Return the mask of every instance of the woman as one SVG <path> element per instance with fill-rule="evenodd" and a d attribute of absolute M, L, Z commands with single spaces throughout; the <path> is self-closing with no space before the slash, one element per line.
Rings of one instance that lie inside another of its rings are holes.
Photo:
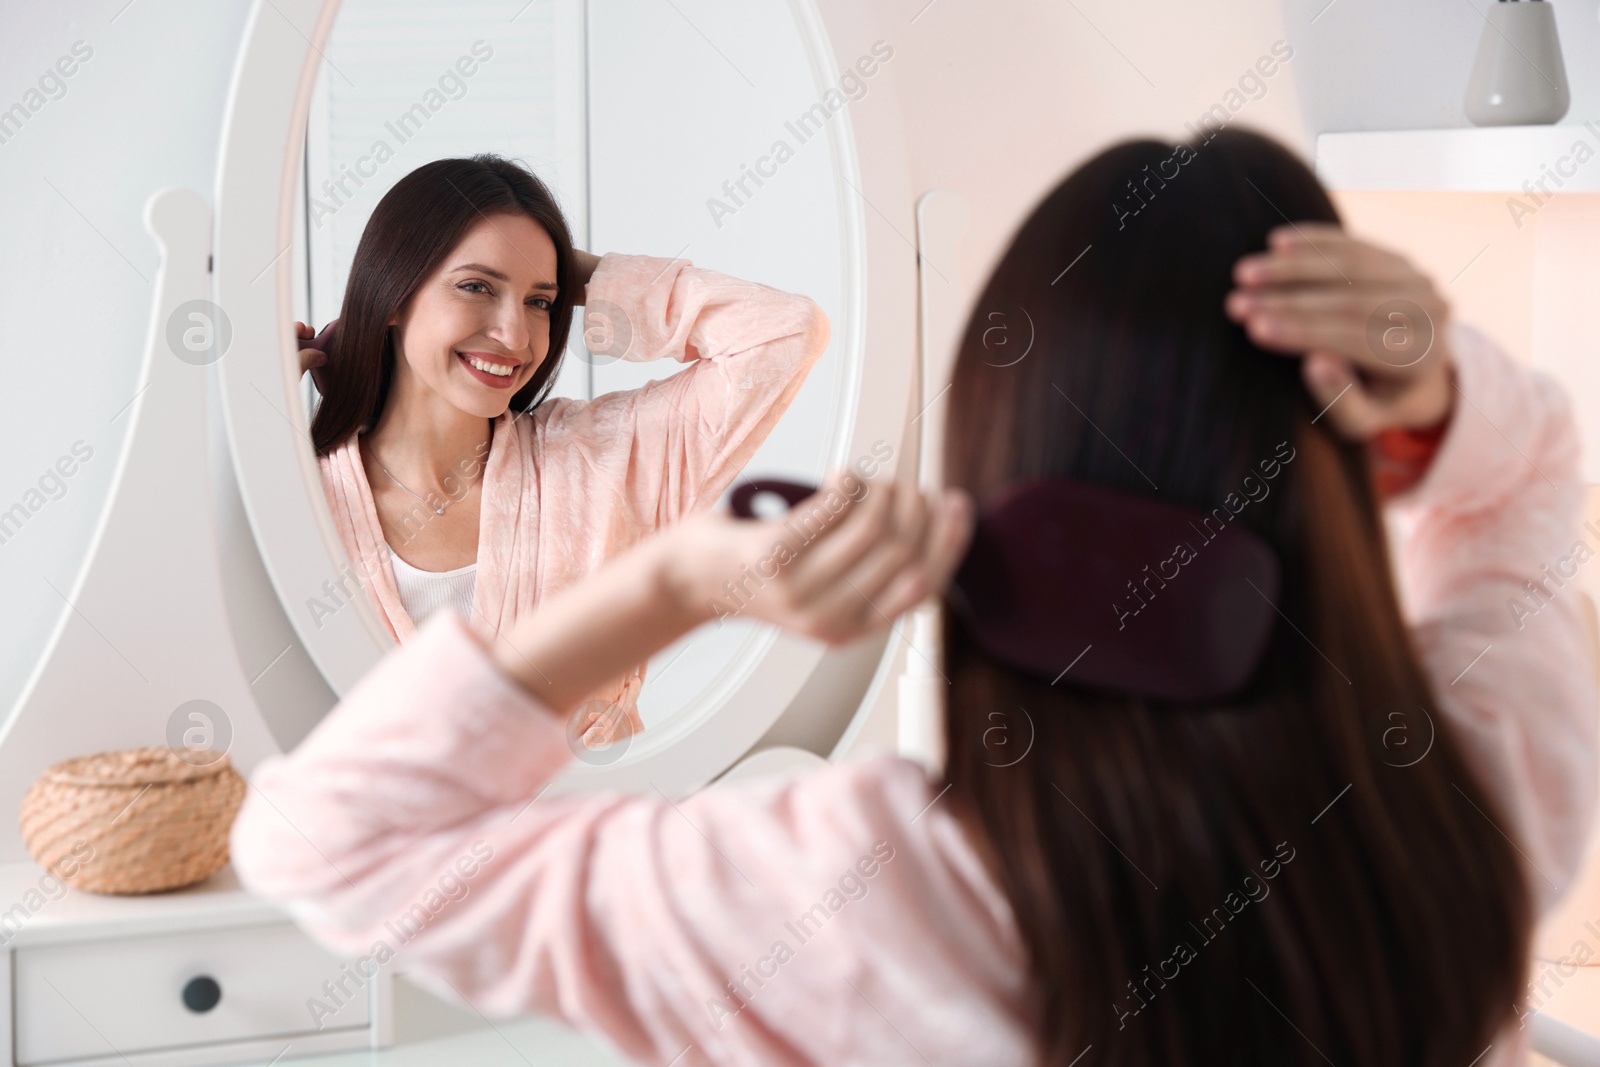
<path fill-rule="evenodd" d="M 756 616 L 836 645 L 870 631 L 944 585 L 969 537 L 968 499 L 986 508 L 1008 485 L 1057 478 L 1224 517 L 1269 546 L 1281 570 L 1266 650 L 1244 688 L 1223 700 L 1161 700 L 1022 673 L 984 650 L 946 600 L 947 767 L 941 777 L 887 754 L 770 784 L 708 790 L 674 803 L 659 795 L 536 797 L 567 758 L 560 719 L 595 679 L 706 621 L 722 580 L 791 535 L 784 526 L 701 514 L 646 541 L 519 621 L 508 642 L 487 648 L 457 623 L 433 625 L 361 683 L 294 754 L 263 763 L 233 834 L 234 860 L 247 886 L 286 903 L 313 934 L 372 968 L 393 958 L 413 977 L 492 1013 L 553 1012 L 648 1063 L 1457 1065 L 1517 1063 L 1526 1049 L 1517 1011 L 1533 921 L 1572 879 L 1595 800 L 1595 692 L 1575 597 L 1552 596 L 1521 629 L 1505 605 L 1545 563 L 1571 550 L 1580 496 L 1574 421 L 1560 391 L 1446 318 L 1432 285 L 1402 260 L 1343 235 L 1328 199 L 1303 164 L 1264 137 L 1229 130 L 1196 147 L 1134 220 L 1104 208 L 1173 153 L 1151 140 L 1116 145 L 1065 179 L 1025 221 L 974 309 L 953 372 L 942 504 L 886 484 L 853 498 L 819 493 L 797 510 L 838 516 L 749 601 Z M 1367 347 L 1368 317 L 1394 300 L 1439 329 L 1421 356 Z M 1021 307 L 1038 331 L 1028 357 L 996 363 L 983 348 L 989 310 Z M 1392 510 L 1409 524 L 1393 586 L 1370 449 L 1404 462 L 1413 467 L 1390 485 Z M 1104 603 L 1061 603 L 1067 612 L 1116 626 Z"/>
<path fill-rule="evenodd" d="M 343 543 L 392 634 L 403 643 L 431 611 L 453 607 L 487 636 L 502 633 L 542 598 L 574 581 L 655 528 L 711 506 L 761 444 L 792 400 L 829 341 L 828 321 L 814 301 L 668 259 L 610 254 L 599 258 L 573 248 L 564 217 L 548 189 L 524 167 L 496 156 L 430 162 L 404 177 L 376 206 L 357 247 L 336 331 L 301 356 L 324 396 L 310 426 L 327 498 Z M 573 307 L 588 304 L 585 340 L 595 354 L 637 361 L 669 357 L 692 365 L 668 379 L 586 401 L 546 397 L 559 369 Z M 585 707 L 585 743 L 605 742 L 643 729 L 636 706 L 646 667 L 641 661 L 599 687 Z"/>

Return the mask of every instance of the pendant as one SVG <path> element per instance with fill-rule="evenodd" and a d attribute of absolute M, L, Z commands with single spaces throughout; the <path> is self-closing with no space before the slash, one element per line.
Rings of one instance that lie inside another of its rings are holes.
<path fill-rule="evenodd" d="M 444 515 L 444 508 L 436 508 L 435 511 L 436 515 Z"/>

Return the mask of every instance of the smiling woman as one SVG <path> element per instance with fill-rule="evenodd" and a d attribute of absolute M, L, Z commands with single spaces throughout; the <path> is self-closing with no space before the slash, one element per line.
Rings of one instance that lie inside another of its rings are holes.
<path fill-rule="evenodd" d="M 341 313 L 316 379 L 324 397 L 310 425 L 325 492 L 344 546 L 396 641 L 406 642 L 429 611 L 452 606 L 490 639 L 538 602 L 660 526 L 711 506 L 766 437 L 827 345 L 829 325 L 815 301 L 693 267 L 686 261 L 611 254 L 599 258 L 574 248 L 563 216 L 546 186 L 517 163 L 487 155 L 428 163 L 401 180 L 376 207 L 357 248 Z M 636 361 L 670 357 L 692 365 L 672 377 L 590 400 L 549 397 L 575 305 L 588 305 L 587 335 L 598 354 Z M 591 745 L 640 731 L 636 700 L 644 678 L 643 663 L 594 694 L 578 727 Z"/>
<path fill-rule="evenodd" d="M 408 174 L 379 202 L 364 230 L 353 261 L 336 334 L 320 378 L 323 399 L 311 423 L 312 444 L 321 457 L 356 433 L 376 430 L 387 409 L 391 420 L 412 408 L 406 396 L 424 384 L 437 401 L 465 403 L 472 414 L 494 418 L 510 407 L 523 412 L 537 403 L 555 373 L 557 361 L 545 362 L 551 337 L 564 337 L 572 314 L 575 253 L 566 221 L 548 188 L 531 173 L 509 161 L 486 157 L 434 161 Z M 493 351 L 515 342 L 523 368 L 518 391 L 509 397 L 485 395 L 468 384 L 478 380 L 451 364 L 450 343 L 465 344 L 475 337 Z M 400 391 L 393 409 L 388 403 L 390 390 Z M 446 333 L 468 330 L 446 342 Z"/>

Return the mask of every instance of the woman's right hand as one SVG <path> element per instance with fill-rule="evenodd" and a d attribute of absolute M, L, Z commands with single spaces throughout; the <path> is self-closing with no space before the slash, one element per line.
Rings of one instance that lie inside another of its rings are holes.
<path fill-rule="evenodd" d="M 725 510 L 697 514 L 660 530 L 605 563 L 591 575 L 551 594 L 485 645 L 506 676 L 559 714 L 573 710 L 589 694 L 706 622 L 741 614 L 832 644 L 842 644 L 880 628 L 946 586 L 964 554 L 973 526 L 973 503 L 963 490 L 926 495 L 911 487 L 835 474 L 816 492 L 776 520 L 738 519 Z"/>
<path fill-rule="evenodd" d="M 963 557 L 973 530 L 973 503 L 965 490 L 949 489 L 930 494 L 892 481 L 865 481 L 847 472 L 836 472 L 814 493 L 779 518 L 763 521 L 736 518 L 726 511 L 699 514 L 667 528 L 674 545 L 666 556 L 666 584 L 684 608 L 706 621 L 742 614 L 830 644 L 843 644 L 885 626 L 929 596 L 943 591 Z"/>
<path fill-rule="evenodd" d="M 294 325 L 299 345 L 299 359 L 302 376 L 309 371 L 312 375 L 313 381 L 319 393 L 325 393 L 323 377 L 319 369 L 326 364 L 327 354 L 325 350 L 338 319 L 329 322 L 324 328 L 321 335 L 316 335 L 309 325 L 297 321 Z"/>

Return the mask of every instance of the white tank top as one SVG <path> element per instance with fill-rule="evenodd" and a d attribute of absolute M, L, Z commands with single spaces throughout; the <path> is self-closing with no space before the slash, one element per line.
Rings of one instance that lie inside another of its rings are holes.
<path fill-rule="evenodd" d="M 475 588 L 475 563 L 445 572 L 424 571 L 409 565 L 391 550 L 391 560 L 399 596 L 407 613 L 418 627 L 430 615 L 441 608 L 453 608 L 464 618 L 470 618 Z"/>

